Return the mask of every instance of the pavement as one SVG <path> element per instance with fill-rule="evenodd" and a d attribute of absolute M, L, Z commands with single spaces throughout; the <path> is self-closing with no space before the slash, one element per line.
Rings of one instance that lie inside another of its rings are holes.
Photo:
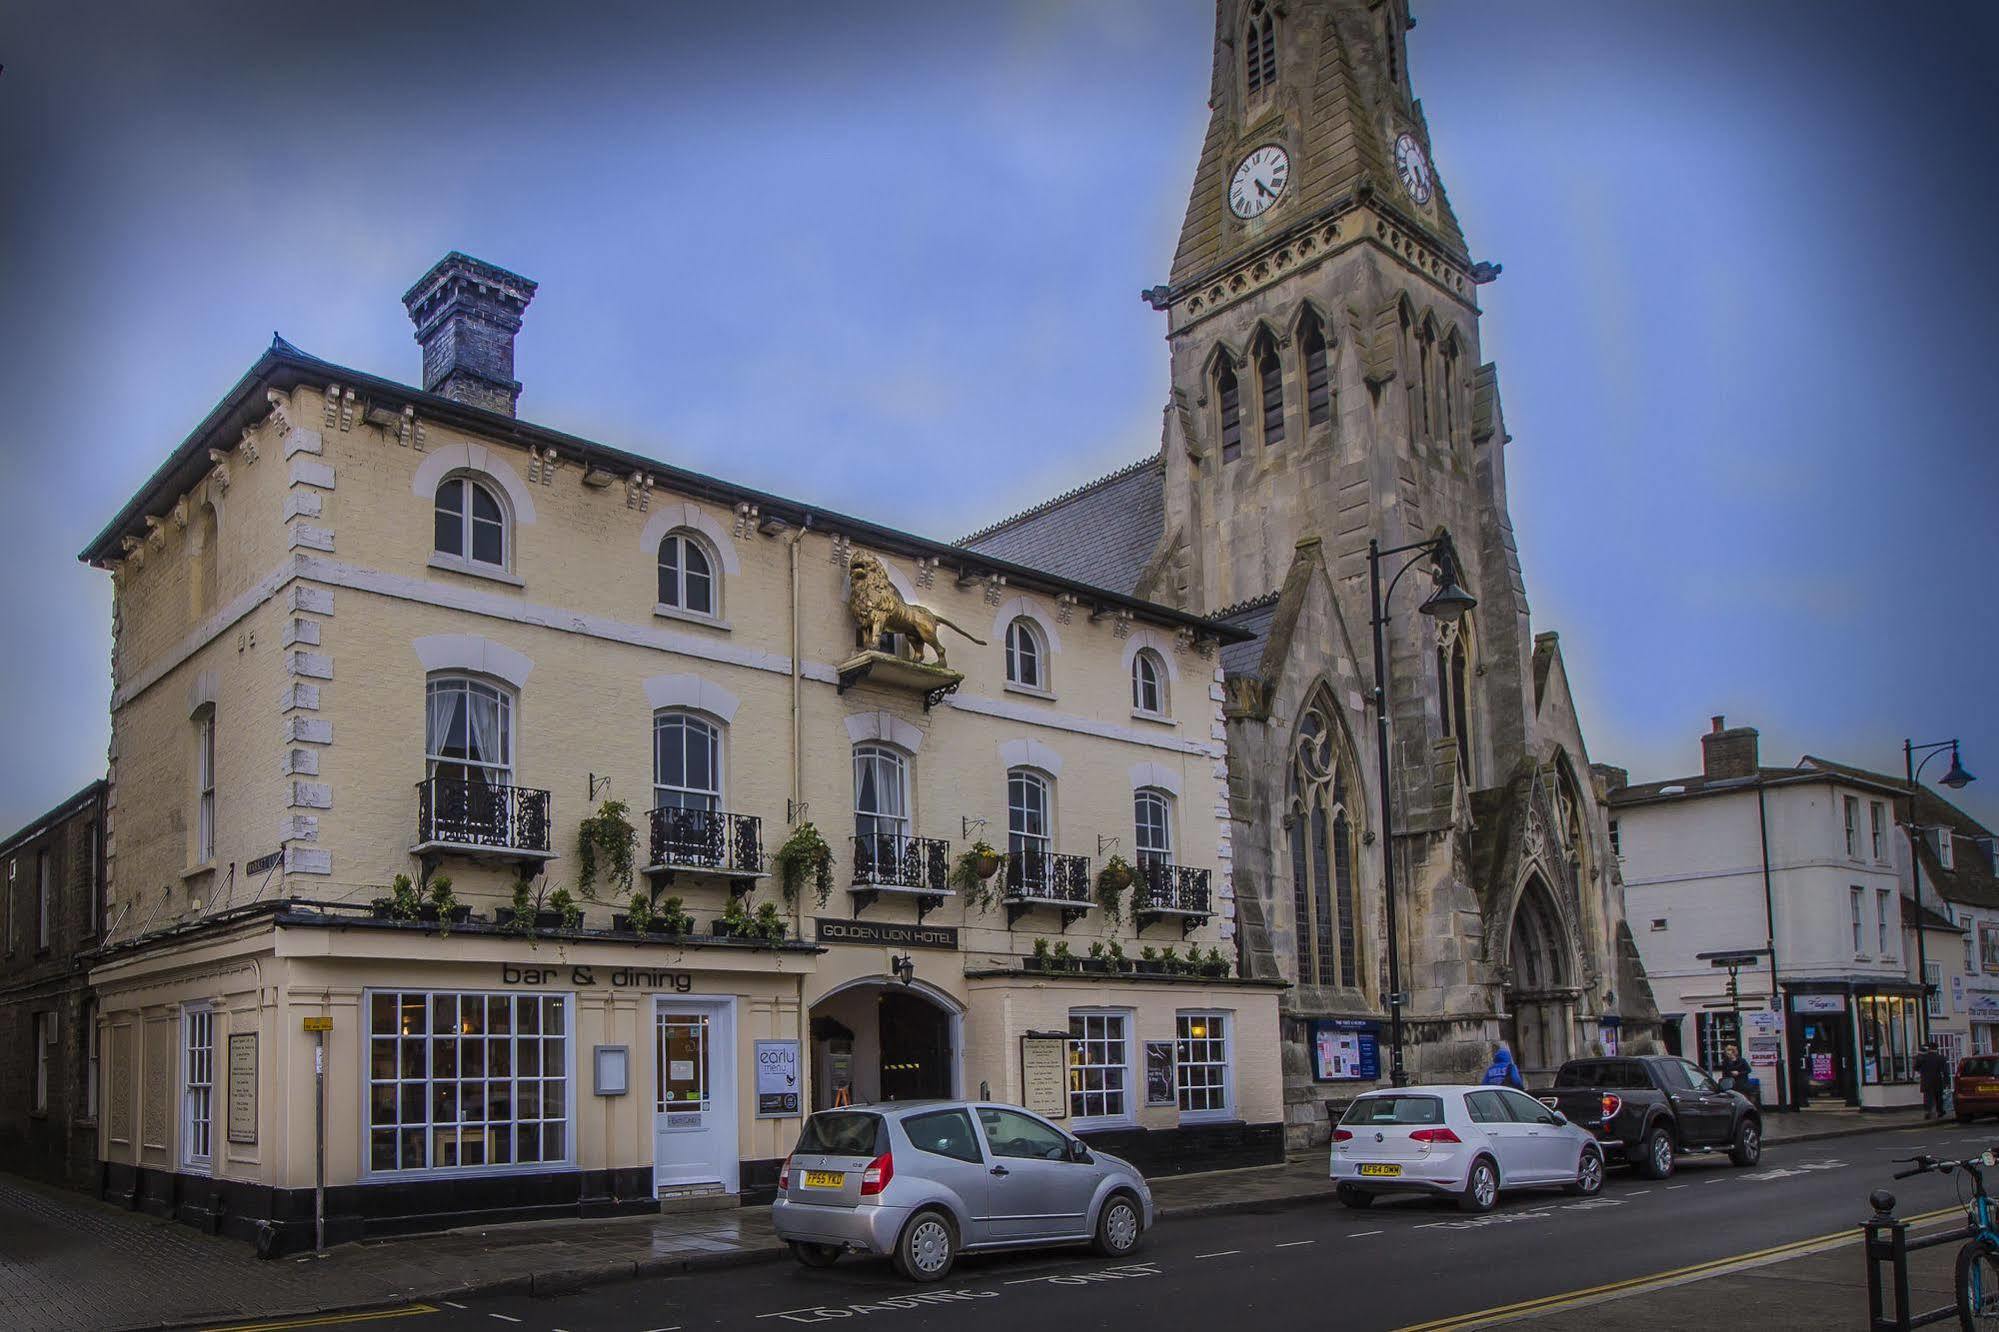
<path fill-rule="evenodd" d="M 0 1176 L 0 1328 L 61 1332 L 202 1326 L 254 1317 L 270 1319 L 434 1301 L 547 1298 L 616 1283 L 649 1282 L 704 1270 L 768 1262 L 786 1253 L 770 1230 L 768 1208 L 744 1208 L 629 1218 L 509 1224 L 338 1246 L 324 1256 L 259 1261 L 246 1245 L 213 1237 L 174 1223 L 125 1211 L 73 1193 Z M 1178 1223 L 1242 1213 L 1271 1214 L 1328 1203 L 1323 1150 L 1297 1154 L 1282 1165 L 1157 1179 L 1151 1183 L 1163 1218 Z M 1783 1146 L 1921 1124 L 1921 1113 L 1826 1111 L 1771 1116 L 1765 1140 L 1774 1156 Z M 1840 1219 L 1849 1223 L 1863 1189 L 1843 1200 Z"/>

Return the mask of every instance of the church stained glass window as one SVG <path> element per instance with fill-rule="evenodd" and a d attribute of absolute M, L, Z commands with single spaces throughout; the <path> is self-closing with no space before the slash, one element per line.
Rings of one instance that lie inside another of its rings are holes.
<path fill-rule="evenodd" d="M 1356 833 L 1351 803 L 1358 795 L 1339 738 L 1335 704 L 1323 688 L 1309 701 L 1296 726 L 1288 782 L 1288 825 L 1296 923 L 1295 942 L 1300 984 L 1360 986 L 1354 840 Z"/>

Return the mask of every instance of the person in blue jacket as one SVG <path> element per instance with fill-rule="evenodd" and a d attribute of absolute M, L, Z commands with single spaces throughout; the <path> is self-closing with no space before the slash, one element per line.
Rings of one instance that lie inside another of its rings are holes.
<path fill-rule="evenodd" d="M 1482 1084 L 1506 1086 L 1525 1091 L 1524 1080 L 1509 1050 L 1502 1045 L 1496 1049 L 1493 1061 L 1482 1077 Z"/>

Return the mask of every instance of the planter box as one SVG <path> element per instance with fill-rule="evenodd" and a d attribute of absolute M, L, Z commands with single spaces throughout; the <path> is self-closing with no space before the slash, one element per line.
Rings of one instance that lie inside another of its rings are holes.
<path fill-rule="evenodd" d="M 534 911 L 532 928 L 537 931 L 551 931 L 563 928 L 562 916 L 559 911 Z M 495 917 L 496 926 L 503 928 L 513 928 L 517 914 L 511 907 L 496 908 Z"/>

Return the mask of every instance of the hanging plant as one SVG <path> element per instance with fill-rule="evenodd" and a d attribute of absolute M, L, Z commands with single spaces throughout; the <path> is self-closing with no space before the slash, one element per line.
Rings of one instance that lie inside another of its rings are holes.
<path fill-rule="evenodd" d="M 605 800 L 595 813 L 582 819 L 578 831 L 578 887 L 584 897 L 595 901 L 597 883 L 600 873 L 605 883 L 616 892 L 628 892 L 632 887 L 638 838 L 637 830 L 627 818 L 628 806 L 623 801 Z"/>
<path fill-rule="evenodd" d="M 547 901 L 548 908 L 558 913 L 561 918 L 561 928 L 568 930 L 575 930 L 581 927 L 584 910 L 566 887 L 559 887 L 549 894 Z"/>
<path fill-rule="evenodd" d="M 1004 855 L 981 839 L 958 856 L 951 869 L 947 882 L 963 899 L 968 907 L 989 908 L 994 898 L 992 880 L 1005 860 Z"/>
<path fill-rule="evenodd" d="M 776 853 L 775 859 L 782 892 L 787 905 L 795 905 L 808 878 L 812 880 L 818 906 L 825 906 L 830 896 L 832 884 L 831 868 L 832 851 L 812 822 L 804 821 L 797 826 Z"/>
<path fill-rule="evenodd" d="M 1121 921 L 1123 914 L 1123 894 L 1130 886 L 1133 880 L 1132 867 L 1122 856 L 1112 854 L 1097 875 L 1095 897 L 1107 918 L 1114 923 Z"/>

